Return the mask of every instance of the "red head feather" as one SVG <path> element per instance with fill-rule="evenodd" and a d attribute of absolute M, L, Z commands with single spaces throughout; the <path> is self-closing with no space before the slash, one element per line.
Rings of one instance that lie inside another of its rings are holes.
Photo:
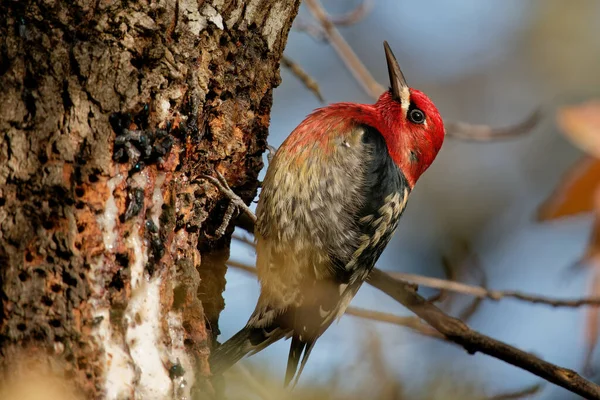
<path fill-rule="evenodd" d="M 375 104 L 371 105 L 351 103 L 338 103 L 316 110 L 303 121 L 291 134 L 282 145 L 281 150 L 294 154 L 313 144 L 318 143 L 325 149 L 332 135 L 341 135 L 352 130 L 355 126 L 363 124 L 376 128 L 384 137 L 390 156 L 402 171 L 412 188 L 425 170 L 431 165 L 442 145 L 445 134 L 443 121 L 435 105 L 423 92 L 408 87 L 396 60 L 388 45 L 384 42 L 390 75 L 391 89 L 383 93 Z M 420 112 L 422 120 L 415 120 L 415 112 Z M 302 157 L 295 160 L 300 162 Z"/>

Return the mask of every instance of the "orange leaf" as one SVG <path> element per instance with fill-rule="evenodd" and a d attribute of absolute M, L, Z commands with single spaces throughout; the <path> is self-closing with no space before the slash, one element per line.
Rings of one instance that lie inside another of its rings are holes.
<path fill-rule="evenodd" d="M 572 143 L 588 154 L 600 159 L 600 100 L 592 100 L 575 106 L 568 106 L 560 108 L 557 112 L 557 122 L 559 126 Z"/>
<path fill-rule="evenodd" d="M 587 156 L 575 164 L 566 174 L 562 179 L 558 186 L 546 201 L 538 208 L 537 219 L 541 221 L 545 221 L 586 212 L 591 212 L 594 208 L 594 193 L 600 185 L 600 160 Z"/>

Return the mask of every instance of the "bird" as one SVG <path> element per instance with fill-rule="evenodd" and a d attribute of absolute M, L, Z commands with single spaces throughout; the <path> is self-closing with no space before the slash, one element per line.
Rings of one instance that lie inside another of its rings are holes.
<path fill-rule="evenodd" d="M 317 109 L 295 128 L 275 153 L 267 169 L 256 209 L 255 239 L 257 259 L 256 264 L 261 290 L 255 309 L 245 326 L 227 341 L 214 349 L 209 358 L 212 375 L 219 375 L 247 355 L 255 354 L 278 340 L 292 338 L 284 382 L 286 388 L 294 378 L 292 389 L 296 385 L 317 340 L 333 322 L 341 317 L 372 269 L 393 235 L 416 182 L 432 163 L 441 149 L 445 135 L 443 120 L 436 106 L 423 92 L 409 87 L 389 44 L 383 41 L 391 87 L 373 104 L 336 103 Z"/>

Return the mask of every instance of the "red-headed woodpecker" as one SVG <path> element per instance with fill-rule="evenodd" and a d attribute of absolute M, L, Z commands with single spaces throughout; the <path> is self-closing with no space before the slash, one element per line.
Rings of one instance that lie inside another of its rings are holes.
<path fill-rule="evenodd" d="M 277 151 L 268 168 L 258 203 L 256 228 L 257 270 L 261 286 L 261 293 L 254 312 L 245 327 L 213 352 L 211 359 L 212 374 L 219 374 L 249 353 L 254 353 L 283 338 L 292 338 L 285 381 L 287 386 L 294 376 L 298 379 L 316 341 L 333 322 L 342 315 L 373 267 L 395 231 L 409 195 L 418 179 L 434 160 L 443 143 L 445 133 L 442 119 L 435 105 L 423 92 L 409 88 L 388 43 L 384 42 L 391 87 L 372 105 L 339 102 L 314 111 L 294 130 Z M 296 375 L 301 355 L 302 362 Z"/>

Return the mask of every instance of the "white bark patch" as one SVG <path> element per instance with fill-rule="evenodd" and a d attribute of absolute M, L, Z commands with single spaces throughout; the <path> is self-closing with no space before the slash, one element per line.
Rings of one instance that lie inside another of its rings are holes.
<path fill-rule="evenodd" d="M 263 0 L 250 0 L 246 7 L 246 11 L 244 17 L 244 19 L 247 23 L 249 25 L 254 22 L 255 22 L 256 13 L 260 4 Z"/>
<path fill-rule="evenodd" d="M 135 398 L 140 399 L 171 399 L 171 381 L 165 368 L 162 356 L 164 352 L 161 327 L 161 298 L 160 292 L 162 279 L 158 277 L 148 281 L 145 272 L 145 267 L 148 261 L 148 245 L 141 235 L 144 216 L 139 216 L 126 242 L 127 247 L 132 250 L 135 258 L 130 265 L 132 294 L 124 315 L 124 320 L 126 328 L 125 339 L 131 357 L 136 367 L 137 376 L 135 388 Z M 144 171 L 133 176 L 130 187 L 144 190 L 149 182 L 148 175 Z M 161 182 L 165 181 L 163 176 Z"/>
<path fill-rule="evenodd" d="M 123 176 L 119 174 L 108 181 L 107 185 L 110 191 L 110 195 L 106 203 L 104 213 L 97 218 L 97 221 L 102 231 L 104 245 L 107 251 L 112 252 L 115 246 L 116 238 L 115 227 L 117 223 L 118 214 L 118 210 L 113 193 L 116 186 L 122 182 Z"/>
<path fill-rule="evenodd" d="M 173 397 L 180 400 L 191 399 L 190 389 L 195 379 L 193 371 L 193 365 L 186 351 L 184 344 L 185 331 L 183 330 L 181 314 L 171 311 L 168 315 L 167 320 L 171 342 L 170 352 L 170 360 L 179 363 L 183 369 L 184 373 L 182 376 L 178 377 L 173 380 Z"/>
<path fill-rule="evenodd" d="M 162 355 L 166 353 L 162 341 L 161 318 L 161 296 L 160 291 L 162 279 L 158 277 L 148 282 L 144 279 L 137 288 L 132 288 L 132 295 L 125 313 L 125 319 L 127 328 L 126 337 L 126 342 L 129 348 L 129 352 L 137 368 L 139 375 L 136 385 L 135 394 L 136 399 L 151 400 L 170 399 L 172 394 L 172 383 L 165 367 Z"/>
<path fill-rule="evenodd" d="M 221 16 L 215 8 L 208 4 L 205 4 L 205 5 L 202 11 L 202 15 L 206 17 L 207 20 L 215 24 L 218 28 L 222 30 L 224 29 L 223 20 L 222 16 Z"/>
<path fill-rule="evenodd" d="M 238 22 L 241 16 L 244 9 L 244 4 L 240 3 L 238 7 L 232 11 L 230 12 L 230 16 L 228 20 L 226 22 L 226 26 L 230 29 Z"/>
<path fill-rule="evenodd" d="M 150 280 L 146 272 L 150 247 L 143 235 L 146 215 L 159 227 L 164 198 L 162 190 L 166 177 L 165 173 L 157 173 L 153 187 L 148 187 L 152 182 L 145 170 L 128 180 L 129 189 L 152 190 L 148 212 L 137 216 L 125 241 L 125 245 L 132 255 L 129 267 L 131 275 L 131 297 L 123 316 L 124 333 L 118 326 L 113 326 L 110 317 L 111 305 L 108 300 L 106 286 L 114 274 L 112 258 L 118 239 L 115 230 L 118 222 L 119 212 L 114 196 L 114 190 L 126 178 L 121 174 L 108 181 L 109 194 L 104 211 L 96 220 L 102 232 L 105 251 L 92 265 L 89 275 L 92 294 L 90 300 L 94 322 L 93 335 L 103 353 L 104 371 L 104 391 L 106 400 L 116 400 L 133 398 L 142 400 L 190 400 L 190 390 L 194 380 L 194 370 L 193 363 L 186 351 L 184 343 L 185 334 L 180 313 L 173 311 L 163 314 L 161 298 L 164 283 L 168 281 L 170 275 L 165 271 Z M 182 375 L 171 380 L 168 369 L 178 363 Z M 166 321 L 168 336 L 162 331 Z"/>
<path fill-rule="evenodd" d="M 286 7 L 284 2 L 278 2 L 273 5 L 270 11 L 266 21 L 264 25 L 262 33 L 266 40 L 268 45 L 269 50 L 272 50 L 273 45 L 278 36 L 282 30 L 283 27 L 286 20 L 287 14 Z"/>
<path fill-rule="evenodd" d="M 130 397 L 133 390 L 133 383 L 135 375 L 129 354 L 125 350 L 124 344 L 120 338 L 113 330 L 110 323 L 109 307 L 99 307 L 94 314 L 94 319 L 103 319 L 94 331 L 97 340 L 104 345 L 105 380 L 106 396 L 106 400 L 116 400 Z"/>
<path fill-rule="evenodd" d="M 187 18 L 187 25 L 189 29 L 194 35 L 198 35 L 206 26 L 206 19 L 200 15 L 198 4 L 197 0 L 180 0 L 179 5 L 181 15 Z"/>
<path fill-rule="evenodd" d="M 157 228 L 160 228 L 160 215 L 162 211 L 162 207 L 164 202 L 163 194 L 161 189 L 163 184 L 165 180 L 165 173 L 161 173 L 156 176 L 154 190 L 152 196 L 151 217 L 153 221 Z"/>
<path fill-rule="evenodd" d="M 179 5 L 181 14 L 186 17 L 188 21 L 187 26 L 194 35 L 197 35 L 207 27 L 209 22 L 211 22 L 216 25 L 219 29 L 223 30 L 224 28 L 222 16 L 219 13 L 211 4 L 205 4 L 201 11 L 198 7 L 198 2 L 194 0 L 181 0 Z"/>
<path fill-rule="evenodd" d="M 105 285 L 108 278 L 105 274 L 107 270 L 106 264 L 108 255 L 114 250 L 116 239 L 115 227 L 117 223 L 118 211 L 114 196 L 114 190 L 124 179 L 122 175 L 117 175 L 107 182 L 110 194 L 105 205 L 105 211 L 96 219 L 101 230 L 105 247 L 105 254 L 101 255 L 96 262 L 92 264 L 89 275 L 91 292 L 90 303 L 93 309 L 92 316 L 95 324 L 92 333 L 95 340 L 104 352 L 103 358 L 105 375 L 105 391 L 107 400 L 115 400 L 130 397 L 133 391 L 133 383 L 135 376 L 134 370 L 129 355 L 126 351 L 122 338 L 113 330 L 110 320 L 110 305 L 107 299 Z"/>

